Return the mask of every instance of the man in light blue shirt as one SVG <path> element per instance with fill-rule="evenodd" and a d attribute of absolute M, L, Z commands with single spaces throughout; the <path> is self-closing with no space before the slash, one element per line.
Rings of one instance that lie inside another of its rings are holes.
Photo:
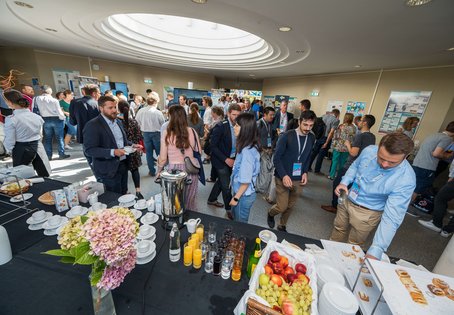
<path fill-rule="evenodd" d="M 347 241 L 352 244 L 363 245 L 371 231 L 378 225 L 372 244 L 367 253 L 368 258 L 381 259 L 382 254 L 386 251 L 403 220 L 409 203 L 416 184 L 414 171 L 406 159 L 407 155 L 412 152 L 414 144 L 411 139 L 401 133 L 396 132 L 386 135 L 380 142 L 379 146 L 370 146 L 364 149 L 360 155 L 353 163 L 335 190 L 336 194 L 340 197 L 341 191 L 349 192 L 344 201 L 338 205 L 338 211 L 334 222 L 334 226 L 330 240 L 343 242 Z M 350 190 L 346 187 L 352 183 Z"/>

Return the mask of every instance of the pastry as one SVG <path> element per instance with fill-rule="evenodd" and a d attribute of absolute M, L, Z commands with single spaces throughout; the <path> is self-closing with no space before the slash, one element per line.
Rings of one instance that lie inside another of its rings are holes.
<path fill-rule="evenodd" d="M 358 292 L 358 294 L 361 300 L 366 301 L 364 302 L 369 302 L 369 296 L 366 294 L 362 292 Z"/>
<path fill-rule="evenodd" d="M 370 272 L 367 267 L 365 267 L 365 266 L 361 268 L 361 272 L 364 273 L 369 273 L 370 275 Z"/>
<path fill-rule="evenodd" d="M 443 290 L 448 289 L 449 287 L 449 286 L 444 280 L 437 278 L 433 278 L 432 283 L 436 286 Z"/>
<path fill-rule="evenodd" d="M 410 276 L 406 270 L 401 269 L 397 269 L 395 270 L 398 276 L 401 277 L 410 277 Z"/>
<path fill-rule="evenodd" d="M 353 251 L 357 253 L 361 252 L 361 248 L 360 250 L 357 246 L 353 245 L 352 248 Z"/>
<path fill-rule="evenodd" d="M 46 192 L 38 198 L 38 201 L 44 204 L 49 205 L 54 205 L 55 203 L 54 199 L 50 192 Z"/>
<path fill-rule="evenodd" d="M 363 277 L 363 282 L 366 287 L 373 287 L 372 281 L 370 279 Z"/>
<path fill-rule="evenodd" d="M 427 285 L 427 286 L 431 293 L 432 293 L 437 296 L 444 296 L 445 294 L 445 292 L 440 288 L 432 284 L 431 284 Z"/>
<path fill-rule="evenodd" d="M 411 278 L 409 274 L 406 270 L 402 269 L 396 269 L 395 271 L 397 274 L 401 282 L 405 287 L 409 293 L 413 301 L 419 304 L 427 305 L 428 304 L 421 290 L 419 289 Z M 432 289 L 431 292 L 433 292 Z M 430 291 L 430 286 L 429 289 Z"/>

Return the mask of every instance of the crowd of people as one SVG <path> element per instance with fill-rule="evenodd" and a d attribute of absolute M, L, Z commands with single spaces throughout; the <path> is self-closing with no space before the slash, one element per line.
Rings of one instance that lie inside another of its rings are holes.
<path fill-rule="evenodd" d="M 97 181 L 102 182 L 108 190 L 123 194 L 128 193 L 128 172 L 132 176 L 136 197 L 142 199 L 139 168 L 142 164 L 142 154 L 146 156 L 148 175 L 158 178 L 164 169 L 186 171 L 191 181 L 185 192 L 185 209 L 197 210 L 196 199 L 199 182 L 205 184 L 197 172 L 204 171 L 198 156 L 204 155 L 203 164 L 212 164 L 207 181 L 213 183 L 207 202 L 208 205 L 225 209 L 226 216 L 233 220 L 248 222 L 251 209 L 260 192 L 271 205 L 267 212 L 267 222 L 270 228 L 275 228 L 275 217 L 280 214 L 277 230 L 287 231 L 287 223 L 305 186 L 309 185 L 308 172 L 325 176 L 320 170 L 330 155 L 331 164 L 326 177 L 332 181 L 332 201 L 330 205 L 321 205 L 322 209 L 335 214 L 331 239 L 363 245 L 370 233 L 376 229 L 368 256 L 379 259 L 387 249 L 406 214 L 416 215 L 408 206 L 424 194 L 435 194 L 432 221 L 419 220 L 420 224 L 447 237 L 454 232 L 454 218 L 443 227 L 448 201 L 454 197 L 454 171 L 453 158 L 454 122 L 449 123 L 444 131 L 426 138 L 417 151 L 413 141 L 414 133 L 420 119 L 409 116 L 400 129 L 385 135 L 376 146 L 376 138 L 371 129 L 375 123 L 375 116 L 368 114 L 356 117 L 351 113 L 346 113 L 340 124 L 340 110 L 334 109 L 318 118 L 311 108 L 311 101 L 301 100 L 299 117 L 288 111 L 288 102 L 284 100 L 277 106 L 264 106 L 262 101 L 248 98 L 241 99 L 236 96 L 222 96 L 215 107 L 210 97 L 204 96 L 200 105 L 181 94 L 176 101 L 170 92 L 166 97 L 164 111 L 159 108 L 160 100 L 158 93 L 147 89 L 145 97 L 130 94 L 128 99 L 121 91 L 101 93 L 97 85 L 90 84 L 82 88 L 82 97 L 76 99 L 70 90 L 63 91 L 54 98 L 50 86 L 43 86 L 41 95 L 35 97 L 32 87 L 23 86 L 21 91 L 10 90 L 3 93 L 12 114 L 6 117 L 4 147 L 13 157 L 13 165 L 33 165 L 39 176 L 49 176 L 54 142 L 60 159 L 66 159 L 73 140 L 83 145 L 83 152 Z M 434 178 L 450 165 L 449 181 L 437 192 L 433 188 Z M 187 157 L 197 171 L 188 172 Z"/>

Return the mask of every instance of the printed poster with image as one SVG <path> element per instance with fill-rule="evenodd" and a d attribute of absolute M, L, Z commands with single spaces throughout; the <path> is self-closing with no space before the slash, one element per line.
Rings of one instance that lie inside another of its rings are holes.
<path fill-rule="evenodd" d="M 344 102 L 342 101 L 331 100 L 330 102 L 329 100 L 326 109 L 326 113 L 328 113 L 332 112 L 333 109 L 338 109 L 341 113 Z"/>
<path fill-rule="evenodd" d="M 363 116 L 365 113 L 366 102 L 360 102 L 352 101 L 348 101 L 347 104 L 347 108 L 346 112 L 348 113 L 352 113 L 355 117 L 358 116 Z"/>
<path fill-rule="evenodd" d="M 409 117 L 417 117 L 421 121 L 430 100 L 432 91 L 391 91 L 387 106 L 380 124 L 379 131 L 381 133 L 388 133 L 393 132 L 402 127 L 405 120 Z"/>
<path fill-rule="evenodd" d="M 264 106 L 267 107 L 267 106 L 274 107 L 275 96 L 264 96 L 263 98 Z"/>

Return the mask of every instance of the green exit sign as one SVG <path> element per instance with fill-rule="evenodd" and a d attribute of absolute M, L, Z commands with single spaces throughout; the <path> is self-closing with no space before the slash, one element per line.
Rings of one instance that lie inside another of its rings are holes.
<path fill-rule="evenodd" d="M 152 84 L 153 83 L 152 79 L 144 79 L 144 83 L 148 84 Z"/>
<path fill-rule="evenodd" d="M 310 94 L 310 96 L 319 96 L 319 91 L 317 90 L 313 90 Z"/>

